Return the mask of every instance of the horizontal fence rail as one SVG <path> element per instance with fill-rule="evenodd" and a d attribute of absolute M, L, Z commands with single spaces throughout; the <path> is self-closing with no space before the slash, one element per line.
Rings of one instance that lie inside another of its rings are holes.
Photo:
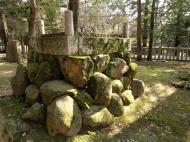
<path fill-rule="evenodd" d="M 178 47 L 153 47 L 152 50 L 152 60 L 159 60 L 176 61 L 190 61 L 190 48 Z M 147 47 L 143 47 L 142 52 L 142 57 L 143 59 L 147 59 L 148 53 L 148 49 Z M 132 50 L 132 58 L 135 59 L 137 58 L 137 53 L 138 51 L 136 47 L 134 47 L 130 50 Z"/>

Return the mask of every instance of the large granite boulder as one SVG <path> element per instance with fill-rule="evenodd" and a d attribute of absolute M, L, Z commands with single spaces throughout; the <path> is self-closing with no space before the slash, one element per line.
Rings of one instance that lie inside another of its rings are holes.
<path fill-rule="evenodd" d="M 46 107 L 42 104 L 36 103 L 34 104 L 23 114 L 22 119 L 26 121 L 30 121 L 39 123 L 43 123 L 45 122 L 46 114 Z"/>
<path fill-rule="evenodd" d="M 17 67 L 16 71 L 16 75 L 11 79 L 11 84 L 13 92 L 14 95 L 17 96 L 21 96 L 25 94 L 25 90 L 29 84 L 29 79 L 28 81 L 26 69 L 23 64 L 19 64 Z"/>
<path fill-rule="evenodd" d="M 126 90 L 130 89 L 131 81 L 128 77 L 125 76 L 121 78 L 121 81 L 123 85 L 123 90 Z"/>
<path fill-rule="evenodd" d="M 21 63 L 22 61 L 21 47 L 19 43 L 19 41 L 15 40 L 11 41 L 9 41 L 6 49 L 6 57 L 8 62 L 16 62 Z"/>
<path fill-rule="evenodd" d="M 114 79 L 119 79 L 127 72 L 129 68 L 126 64 L 126 63 L 123 59 L 119 58 L 115 58 L 114 60 L 110 62 L 107 68 L 106 73 L 108 76 Z"/>
<path fill-rule="evenodd" d="M 97 72 L 95 72 L 90 78 L 89 82 L 88 83 L 87 90 L 88 92 L 92 97 L 95 101 L 95 104 L 99 105 L 106 106 L 108 105 L 111 99 L 112 90 L 112 86 L 111 81 L 107 76 L 101 73 Z"/>
<path fill-rule="evenodd" d="M 71 89 L 67 91 L 66 94 L 67 95 L 71 96 L 75 101 L 81 109 L 89 109 L 91 105 L 92 105 L 94 101 L 88 93 L 84 91 L 81 92 L 76 89 Z"/>
<path fill-rule="evenodd" d="M 123 89 L 123 85 L 121 81 L 119 80 L 114 80 L 110 83 L 112 83 L 112 93 L 115 93 L 120 94 Z"/>
<path fill-rule="evenodd" d="M 67 91 L 71 89 L 75 89 L 75 87 L 66 82 L 62 80 L 51 80 L 53 81 L 49 81 L 45 83 L 40 87 L 40 91 L 42 100 L 42 104 L 43 103 L 47 106 L 56 98 L 66 94 Z"/>
<path fill-rule="evenodd" d="M 131 84 L 132 93 L 135 98 L 137 98 L 143 95 L 145 91 L 145 85 L 143 81 L 142 80 L 134 79 Z"/>
<path fill-rule="evenodd" d="M 127 106 L 125 105 L 129 105 L 135 101 L 133 94 L 132 96 L 132 91 L 130 90 L 124 90 L 126 91 L 122 92 L 120 96 L 122 100 L 124 105 Z"/>
<path fill-rule="evenodd" d="M 112 93 L 112 97 L 110 103 L 107 107 L 109 111 L 110 111 L 112 115 L 116 116 L 120 116 L 124 113 L 124 109 L 122 100 L 118 94 L 114 93 Z"/>
<path fill-rule="evenodd" d="M 100 55 L 96 55 L 92 57 L 92 59 L 94 62 L 94 71 L 97 72 L 104 72 L 106 69 L 110 61 L 110 57 L 109 54 L 98 54 Z"/>
<path fill-rule="evenodd" d="M 0 116 L 0 142 L 12 142 L 13 138 L 11 134 L 8 130 L 8 126 L 6 121 L 4 120 L 5 119 Z"/>
<path fill-rule="evenodd" d="M 106 127 L 111 125 L 114 121 L 114 117 L 107 109 L 107 108 L 100 106 L 96 106 L 94 105 L 92 106 L 88 109 L 83 111 L 82 115 L 83 119 L 83 125 L 86 126 L 94 128 L 95 127 Z"/>
<path fill-rule="evenodd" d="M 47 110 L 47 118 L 46 122 L 48 131 L 51 137 L 59 134 L 67 136 L 73 136 L 75 135 L 80 131 L 82 123 L 82 118 L 81 113 L 75 101 L 69 96 L 61 96 L 53 101 L 48 107 Z"/>
<path fill-rule="evenodd" d="M 35 103 L 40 101 L 40 92 L 39 88 L 35 85 L 32 85 L 32 84 L 28 86 L 25 91 L 26 97 L 26 103 L 31 104 L 29 105 L 33 105 Z"/>
<path fill-rule="evenodd" d="M 90 76 L 93 72 L 94 65 L 93 62 L 89 56 L 71 56 L 67 57 L 63 56 L 65 57 L 60 57 L 59 60 L 60 66 L 64 77 L 67 81 L 76 86 L 79 88 L 83 88 L 85 87 Z"/>

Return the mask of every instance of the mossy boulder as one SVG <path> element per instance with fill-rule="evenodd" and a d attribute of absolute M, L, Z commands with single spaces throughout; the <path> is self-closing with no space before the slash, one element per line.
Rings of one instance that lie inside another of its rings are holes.
<path fill-rule="evenodd" d="M 123 56 L 123 58 L 126 62 L 128 66 L 130 65 L 131 61 L 131 53 L 129 52 L 125 52 Z"/>
<path fill-rule="evenodd" d="M 110 57 L 109 54 L 98 54 L 100 55 L 96 55 L 92 57 L 92 59 L 94 62 L 94 72 L 104 72 L 106 69 L 110 61 Z"/>
<path fill-rule="evenodd" d="M 35 83 L 35 78 L 38 71 L 39 65 L 38 63 L 28 63 L 27 68 L 27 75 L 31 83 Z"/>
<path fill-rule="evenodd" d="M 122 100 L 118 94 L 114 93 L 112 93 L 112 97 L 110 103 L 107 107 L 109 111 L 110 111 L 112 115 L 116 116 L 120 116 L 124 113 L 124 109 Z"/>
<path fill-rule="evenodd" d="M 38 123 L 43 123 L 45 122 L 46 114 L 46 106 L 45 108 L 44 104 L 34 103 L 36 104 L 34 104 L 23 114 L 22 119 L 26 121 L 30 121 Z"/>
<path fill-rule="evenodd" d="M 94 64 L 92 60 L 89 56 L 64 56 L 59 58 L 59 63 L 64 77 L 67 81 L 76 86 L 79 88 L 85 88 L 85 87 L 90 76 L 93 72 L 94 66 Z"/>
<path fill-rule="evenodd" d="M 137 72 L 137 67 L 139 66 L 135 63 L 131 62 L 129 65 L 129 69 L 125 74 L 126 78 L 127 77 L 132 81 L 134 78 Z"/>
<path fill-rule="evenodd" d="M 13 92 L 14 95 L 16 96 L 20 96 L 25 95 L 25 90 L 29 84 L 29 81 L 27 75 L 26 68 L 23 64 L 19 64 L 17 67 L 16 71 L 16 75 L 11 79 L 11 85 Z"/>
<path fill-rule="evenodd" d="M 132 96 L 132 91 L 130 90 L 124 90 L 126 91 L 122 92 L 120 96 L 124 105 L 127 106 L 125 105 L 129 105 L 135 101 L 133 94 Z"/>
<path fill-rule="evenodd" d="M 90 78 L 90 79 L 87 86 L 87 91 L 92 97 L 95 100 L 95 104 L 99 105 L 106 106 L 108 105 L 111 99 L 112 90 L 112 86 L 111 81 L 107 76 L 101 73 L 97 72 L 95 72 Z"/>
<path fill-rule="evenodd" d="M 84 91 L 81 92 L 76 89 L 71 89 L 67 91 L 66 94 L 67 95 L 71 96 L 75 101 L 81 109 L 89 109 L 91 105 L 92 105 L 94 101 L 88 93 Z"/>
<path fill-rule="evenodd" d="M 120 94 L 123 89 L 123 85 L 121 81 L 119 80 L 112 80 L 111 84 L 112 82 L 112 93 L 115 93 Z"/>
<path fill-rule="evenodd" d="M 75 101 L 69 96 L 61 96 L 53 101 L 48 107 L 47 110 L 47 118 L 46 123 L 49 135 L 51 136 L 55 136 L 59 134 L 66 136 L 73 136 L 77 134 L 80 131 L 82 123 L 82 118 L 81 113 Z"/>
<path fill-rule="evenodd" d="M 123 85 L 123 90 L 127 90 L 130 89 L 131 81 L 129 78 L 124 76 L 124 77 L 121 78 L 121 81 Z"/>
<path fill-rule="evenodd" d="M 145 85 L 143 81 L 142 80 L 134 79 L 131 84 L 132 93 L 135 98 L 137 98 L 143 95 L 145 91 Z"/>
<path fill-rule="evenodd" d="M 42 100 L 42 104 L 43 103 L 47 106 L 56 98 L 66 94 L 67 91 L 71 89 L 75 89 L 76 88 L 72 85 L 71 85 L 68 83 L 62 80 L 51 80 L 53 81 L 49 81 L 45 83 L 40 87 L 40 91 Z"/>
<path fill-rule="evenodd" d="M 82 115 L 83 119 L 83 125 L 86 126 L 93 128 L 98 127 L 106 127 L 111 125 L 112 123 L 113 125 L 114 120 L 114 116 L 108 111 L 106 107 L 98 106 L 92 105 L 94 106 L 92 106 L 88 109 L 83 111 Z"/>
<path fill-rule="evenodd" d="M 111 78 L 115 79 L 119 79 L 127 72 L 129 68 L 126 64 L 126 63 L 123 59 L 119 58 L 116 58 L 110 62 L 106 70 L 106 74 Z"/>
<path fill-rule="evenodd" d="M 26 103 L 27 103 L 31 105 L 33 105 L 35 103 L 40 101 L 40 91 L 38 87 L 39 86 L 34 85 L 30 85 L 26 88 L 25 92 L 26 96 Z"/>
<path fill-rule="evenodd" d="M 13 138 L 11 134 L 8 129 L 8 125 L 4 118 L 3 119 L 1 115 L 0 118 L 0 142 L 12 142 L 13 140 Z"/>
<path fill-rule="evenodd" d="M 53 79 L 53 75 L 51 65 L 47 62 L 43 62 L 39 64 L 39 69 L 38 67 L 37 73 L 35 77 L 35 83 L 39 86 L 40 86 L 47 81 L 52 80 Z"/>

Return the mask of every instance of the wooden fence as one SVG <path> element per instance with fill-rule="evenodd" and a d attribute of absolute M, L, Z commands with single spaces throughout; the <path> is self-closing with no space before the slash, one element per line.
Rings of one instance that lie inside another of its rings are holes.
<path fill-rule="evenodd" d="M 152 59 L 155 60 L 160 60 L 177 61 L 190 61 L 190 48 L 176 47 L 178 48 L 174 47 L 154 47 L 152 50 Z M 143 59 L 147 59 L 148 52 L 148 48 L 146 47 L 144 47 L 142 51 L 142 57 Z M 133 48 L 131 49 L 132 51 L 132 58 L 137 58 L 137 52 L 138 52 L 137 48 Z"/>

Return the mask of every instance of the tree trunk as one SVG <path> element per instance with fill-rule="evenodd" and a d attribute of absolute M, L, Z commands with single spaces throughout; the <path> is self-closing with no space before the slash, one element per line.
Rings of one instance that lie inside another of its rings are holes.
<path fill-rule="evenodd" d="M 72 11 L 73 11 L 73 18 L 74 26 L 75 36 L 77 34 L 78 30 L 78 24 L 79 10 L 79 0 L 69 0 L 68 9 Z"/>
<path fill-rule="evenodd" d="M 150 61 L 152 60 L 152 50 L 154 38 L 154 26 L 155 22 L 154 24 L 155 16 L 155 8 L 156 0 L 153 0 L 152 3 L 151 19 L 150 24 L 150 29 L 149 42 L 149 46 L 147 60 Z"/>
<path fill-rule="evenodd" d="M 137 23 L 137 47 L 138 51 L 137 56 L 137 60 L 140 61 L 142 60 L 142 53 L 141 38 L 141 0 L 138 0 L 137 3 L 138 12 Z"/>
<path fill-rule="evenodd" d="M 31 0 L 30 2 L 29 0 L 30 8 L 30 13 L 28 29 L 28 62 L 32 62 L 34 61 L 36 56 L 37 40 L 37 18 L 39 18 L 39 9 L 37 3 L 37 1 L 35 0 Z"/>
<path fill-rule="evenodd" d="M 143 20 L 144 24 L 144 27 L 143 30 L 144 28 L 143 33 L 143 47 L 146 47 L 147 46 L 148 32 L 148 10 L 149 0 L 146 0 L 145 5 L 144 16 Z"/>
<path fill-rule="evenodd" d="M 4 13 L 0 13 L 0 28 L 1 26 L 0 30 L 0 34 L 3 40 L 3 41 L 5 48 L 5 52 L 6 50 L 8 39 L 8 30 L 6 21 L 5 16 L 5 14 Z"/>

